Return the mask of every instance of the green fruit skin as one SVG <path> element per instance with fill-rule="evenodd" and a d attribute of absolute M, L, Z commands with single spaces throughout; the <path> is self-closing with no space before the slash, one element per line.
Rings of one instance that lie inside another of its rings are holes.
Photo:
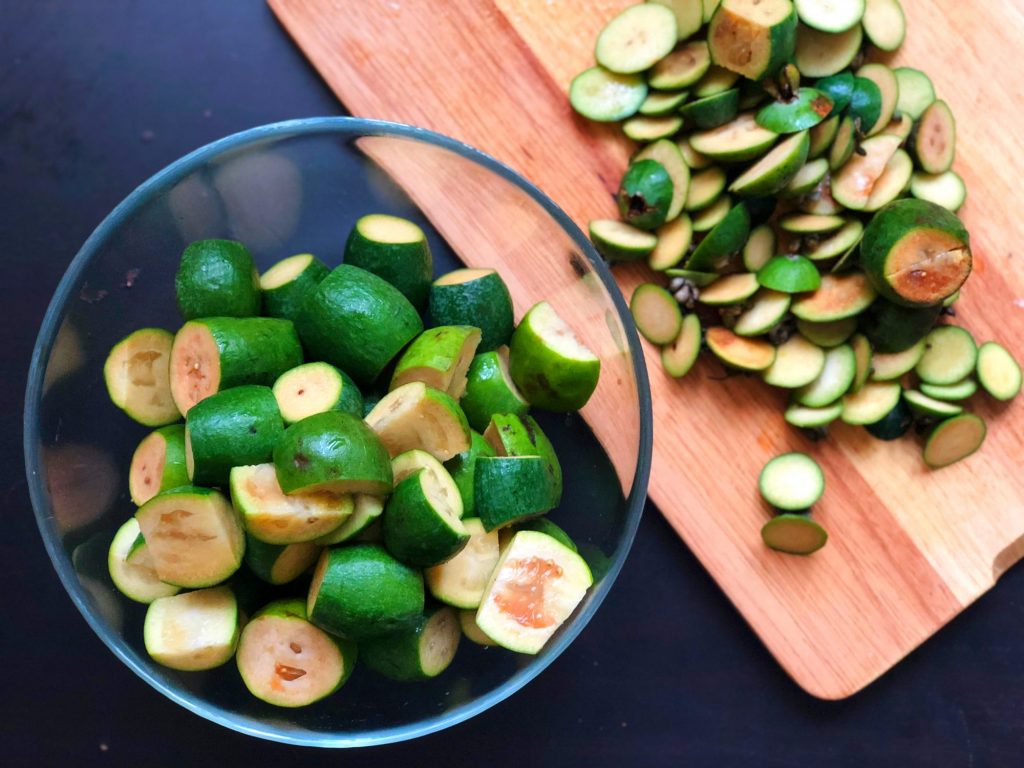
<path fill-rule="evenodd" d="M 330 411 L 308 417 L 288 427 L 274 448 L 273 459 L 281 488 L 287 494 L 303 491 L 315 491 L 318 487 L 329 486 L 333 483 L 359 483 L 357 492 L 383 496 L 391 491 L 393 479 L 389 454 L 377 435 L 360 419 L 350 414 L 337 411 Z"/>
<path fill-rule="evenodd" d="M 759 110 L 756 119 L 759 126 L 776 133 L 787 134 L 809 129 L 824 121 L 833 110 L 833 102 L 827 94 L 812 88 L 800 88 L 797 100 L 789 102 L 774 102 Z"/>
<path fill-rule="evenodd" d="M 838 114 L 848 107 L 852 99 L 855 83 L 854 75 L 849 70 L 838 74 L 820 79 L 815 83 L 815 89 L 824 93 L 832 100 L 833 104 L 831 114 Z"/>
<path fill-rule="evenodd" d="M 741 195 L 766 196 L 775 194 L 784 189 L 806 163 L 810 148 L 810 137 L 809 132 L 803 131 L 797 149 L 796 161 L 790 166 L 783 166 L 786 170 L 782 173 L 778 168 L 775 172 L 766 174 L 761 178 L 744 185 L 740 188 L 733 184 L 730 189 Z"/>
<path fill-rule="evenodd" d="M 894 304 L 885 299 L 877 299 L 860 318 L 859 327 L 877 352 L 887 354 L 902 352 L 914 346 L 932 330 L 941 315 L 942 310 L 941 306 L 912 308 Z"/>
<path fill-rule="evenodd" d="M 423 671 L 420 662 L 420 651 L 423 633 L 430 618 L 439 610 L 452 610 L 451 608 L 435 607 L 424 614 L 415 625 L 403 631 L 372 640 L 362 646 L 361 659 L 369 668 L 390 679 L 403 682 L 429 679 Z"/>
<path fill-rule="evenodd" d="M 479 456 L 496 456 L 494 449 L 484 437 L 476 431 L 471 431 L 471 443 L 469 449 L 457 455 L 445 463 L 445 467 L 449 472 L 458 489 L 463 502 L 464 518 L 473 517 L 475 508 L 474 485 L 474 477 L 476 461 Z"/>
<path fill-rule="evenodd" d="M 544 460 L 551 484 L 551 496 L 550 501 L 552 508 L 559 505 L 563 490 L 563 477 L 562 470 L 553 445 L 536 420 L 529 416 L 521 417 L 515 414 L 495 414 L 492 420 L 494 438 L 501 441 L 505 456 L 539 456 Z"/>
<path fill-rule="evenodd" d="M 242 243 L 226 240 L 204 240 L 194 242 L 185 248 L 175 278 L 176 297 L 179 310 L 186 320 L 211 316 L 250 317 L 259 315 L 261 299 L 258 277 L 251 253 Z"/>
<path fill-rule="evenodd" d="M 307 615 L 305 602 L 299 598 L 287 598 L 274 601 L 268 604 L 253 615 L 252 620 L 267 616 L 310 623 Z M 337 646 L 341 654 L 343 662 L 343 670 L 342 675 L 337 684 L 325 697 L 339 688 L 345 683 L 355 668 L 358 655 L 358 649 L 355 643 L 349 640 L 328 634 L 329 639 Z"/>
<path fill-rule="evenodd" d="M 867 78 L 855 77 L 853 90 L 848 108 L 848 114 L 855 121 L 859 120 L 860 132 L 865 133 L 876 124 L 881 114 L 882 106 L 882 94 L 877 84 Z"/>
<path fill-rule="evenodd" d="M 165 449 L 164 466 L 157 492 L 190 484 L 186 468 L 185 449 L 185 424 L 174 424 L 154 430 L 154 434 L 158 434 L 163 438 Z"/>
<path fill-rule="evenodd" d="M 246 385 L 222 391 L 205 399 L 189 410 L 186 423 L 193 457 L 193 475 L 191 480 L 194 485 L 228 487 L 231 467 L 264 463 L 270 460 L 275 446 L 284 434 L 284 426 L 276 400 L 268 386 Z"/>
<path fill-rule="evenodd" d="M 910 302 L 895 292 L 885 278 L 887 262 L 891 251 L 901 240 L 915 230 L 922 229 L 936 230 L 947 234 L 958 240 L 969 253 L 970 245 L 969 233 L 961 221 L 955 214 L 936 204 L 922 200 L 904 199 L 890 204 L 877 213 L 866 227 L 860 247 L 860 262 L 865 273 L 880 295 L 894 303 L 906 306 L 922 306 Z M 933 304 L 940 304 L 948 296 L 940 296 Z M 949 296 L 962 286 L 956 285 Z"/>
<path fill-rule="evenodd" d="M 292 323 L 287 320 L 272 318 L 244 318 L 210 317 L 189 322 L 205 326 L 218 346 L 220 369 L 220 391 L 245 384 L 272 385 L 281 374 L 303 362 L 302 348 Z"/>
<path fill-rule="evenodd" d="M 737 115 L 739 110 L 740 93 L 739 89 L 731 89 L 722 93 L 692 102 L 682 107 L 678 112 L 684 119 L 688 129 L 696 128 L 707 130 L 723 125 L 734 119 Z"/>
<path fill-rule="evenodd" d="M 691 256 L 686 265 L 686 270 L 702 272 L 714 272 L 718 260 L 741 249 L 747 241 L 751 225 L 751 217 L 746 203 L 739 203 L 731 209 L 724 219 L 710 231 Z"/>
<path fill-rule="evenodd" d="M 492 351 L 476 355 L 469 368 L 466 392 L 461 399 L 460 404 L 471 427 L 479 431 L 485 430 L 493 415 L 499 413 L 510 413 L 525 417 L 530 405 L 510 389 L 502 372 L 500 357 L 497 352 Z"/>
<path fill-rule="evenodd" d="M 280 544 L 272 544 L 261 541 L 247 533 L 244 559 L 249 568 L 261 579 L 268 583 L 277 585 L 288 582 L 276 580 L 273 574 L 274 567 L 280 557 L 289 546 L 306 546 L 306 542 L 298 545 Z M 304 605 L 302 611 L 304 617 L 305 611 Z M 302 574 L 296 574 L 296 578 Z M 301 605 L 301 601 L 295 601 Z"/>
<path fill-rule="evenodd" d="M 473 337 L 479 338 L 481 331 L 475 326 L 437 326 L 425 330 L 408 346 L 397 362 L 391 381 L 390 389 L 418 380 L 423 380 L 430 386 L 434 386 L 435 382 L 417 378 L 415 369 L 428 369 L 444 373 L 453 370 L 456 366 L 467 343 L 472 345 L 474 349 L 479 344 L 472 344 Z"/>
<path fill-rule="evenodd" d="M 653 230 L 665 223 L 672 200 L 674 186 L 671 178 L 664 166 L 655 160 L 645 159 L 632 163 L 622 178 L 618 194 L 619 211 L 623 220 L 635 227 L 646 230 Z"/>
<path fill-rule="evenodd" d="M 361 233 L 358 224 L 351 231 L 346 243 L 344 259 L 345 263 L 361 268 L 378 276 L 399 290 L 419 312 L 426 308 L 433 272 L 433 260 L 426 237 L 417 243 L 387 243 L 370 240 Z"/>
<path fill-rule="evenodd" d="M 498 528 L 544 514 L 552 509 L 549 476 L 544 461 L 539 457 L 479 457 L 476 462 L 474 479 L 475 499 L 475 510 L 488 533 Z"/>
<path fill-rule="evenodd" d="M 501 277 L 495 272 L 468 282 L 450 285 L 431 285 L 429 299 L 429 314 L 436 325 L 469 325 L 481 328 L 481 339 L 477 352 L 491 351 L 507 343 L 514 329 L 513 303 L 507 287 Z"/>
<path fill-rule="evenodd" d="M 901 398 L 896 407 L 881 420 L 873 424 L 866 425 L 865 429 L 875 438 L 885 441 L 894 441 L 904 436 L 911 428 L 914 420 L 912 411 Z"/>
<path fill-rule="evenodd" d="M 572 361 L 568 366 L 547 350 L 542 339 L 524 322 L 517 327 L 510 342 L 510 374 L 518 389 L 531 405 L 555 412 L 577 411 L 585 405 L 596 388 L 600 372 L 600 359 L 589 361 Z"/>
<path fill-rule="evenodd" d="M 382 519 L 382 530 L 385 547 L 399 560 L 407 564 L 423 568 L 437 565 L 450 559 L 465 547 L 470 537 L 468 532 L 456 532 L 439 519 L 424 495 L 421 484 L 421 476 L 424 470 L 418 470 L 398 483 L 387 502 Z"/>
<path fill-rule="evenodd" d="M 545 517 L 538 517 L 512 526 L 512 531 L 527 530 L 534 531 L 545 534 L 553 538 L 561 544 L 574 552 L 578 552 L 577 546 L 565 531 L 559 526 Z"/>
<path fill-rule="evenodd" d="M 326 631 L 338 636 L 358 642 L 406 630 L 416 626 L 423 614 L 425 593 L 421 571 L 403 564 L 389 554 L 382 546 L 373 544 L 358 544 L 329 549 L 325 554 L 327 561 L 319 592 L 309 620 Z"/>
<path fill-rule="evenodd" d="M 306 300 L 296 322 L 296 328 L 303 343 L 313 358 L 329 362 L 345 370 L 360 384 L 370 384 L 404 346 L 423 330 L 423 323 L 417 311 L 404 295 L 383 279 L 358 267 L 343 264 L 332 271 Z"/>
<path fill-rule="evenodd" d="M 775 76 L 785 65 L 793 60 L 795 54 L 798 18 L 794 7 L 788 17 L 770 29 L 768 45 L 770 45 L 771 55 L 764 69 L 760 71 L 754 71 L 748 68 L 736 72 L 751 80 L 761 80 Z M 717 32 L 719 25 L 726 14 L 728 3 L 723 1 L 712 17 L 708 31 L 708 38 L 712 61 L 719 66 L 727 66 L 717 54 L 718 48 L 716 44 Z"/>
<path fill-rule="evenodd" d="M 297 318 L 306 299 L 319 285 L 331 270 L 320 260 L 313 257 L 307 266 L 292 280 L 275 288 L 263 291 L 263 303 L 264 313 L 271 317 L 287 319 L 294 322 Z"/>

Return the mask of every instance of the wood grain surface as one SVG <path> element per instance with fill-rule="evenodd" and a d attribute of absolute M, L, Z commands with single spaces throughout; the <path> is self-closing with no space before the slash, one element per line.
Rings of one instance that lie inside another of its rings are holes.
<path fill-rule="evenodd" d="M 838 426 L 824 443 L 811 444 L 782 421 L 785 396 L 752 379 L 715 380 L 720 369 L 704 361 L 681 383 L 663 375 L 655 348 L 646 347 L 656 422 L 651 497 L 782 665 L 810 693 L 829 700 L 849 696 L 877 678 L 987 590 L 1024 552 L 1024 408 L 977 398 L 971 408 L 989 421 L 989 436 L 980 454 L 937 473 L 926 470 L 914 439 L 885 445 L 859 429 Z M 353 114 L 418 124 L 464 140 L 507 163 L 544 189 L 583 228 L 589 219 L 615 216 L 612 196 L 633 147 L 612 128 L 590 124 L 574 115 L 565 96 L 570 77 L 591 64 L 595 33 L 630 0 L 270 0 L 271 8 Z M 925 68 L 959 120 L 958 170 L 968 183 L 970 198 L 962 214 L 972 234 L 976 271 L 957 306 L 960 320 L 979 340 L 998 339 L 1024 360 L 1024 227 L 1016 202 L 1024 167 L 1024 96 L 1020 77 L 996 75 L 1018 65 L 1018 41 L 1024 38 L 1024 10 L 1017 0 L 964 3 L 957 0 L 903 0 L 911 28 L 904 49 L 885 61 Z M 816 514 L 832 534 L 828 547 L 805 560 L 771 553 L 760 543 L 759 530 L 769 513 L 757 497 L 756 476 L 767 458 L 786 450 L 807 450 L 823 464 L 829 486 Z M 615 271 L 627 298 L 645 271 L 637 267 Z M 607 415 L 595 407 L 586 414 L 593 425 Z M 459 232 L 445 232 L 458 248 Z"/>

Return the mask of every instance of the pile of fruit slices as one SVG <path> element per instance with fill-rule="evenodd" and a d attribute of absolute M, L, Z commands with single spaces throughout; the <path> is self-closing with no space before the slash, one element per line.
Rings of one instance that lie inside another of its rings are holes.
<path fill-rule="evenodd" d="M 952 113 L 923 71 L 871 61 L 872 51 L 895 52 L 905 39 L 906 22 L 899 0 L 655 0 L 626 8 L 606 25 L 595 43 L 596 65 L 574 78 L 569 95 L 574 110 L 595 121 L 620 122 L 624 133 L 641 144 L 623 175 L 617 197 L 620 220 L 592 220 L 589 232 L 597 250 L 611 263 L 644 261 L 663 279 L 638 286 L 630 302 L 636 325 L 648 341 L 661 347 L 663 368 L 672 377 L 684 377 L 705 349 L 733 372 L 752 374 L 792 393 L 785 421 L 818 434 L 836 420 L 865 427 L 875 436 L 889 441 L 916 429 L 927 434 L 923 460 L 935 469 L 972 455 L 985 439 L 985 423 L 960 405 L 980 388 L 999 400 L 1012 400 L 1021 390 L 1021 369 L 1009 351 L 991 340 L 979 348 L 967 330 L 947 324 L 973 265 L 969 234 L 956 214 L 967 198 L 964 182 L 953 169 L 957 131 Z"/>
<path fill-rule="evenodd" d="M 462 269 L 435 278 L 425 233 L 414 222 L 378 213 L 360 218 L 346 243 L 345 263 L 331 270 L 311 254 L 292 255 L 258 276 L 250 252 L 240 243 L 215 239 L 192 243 L 183 253 L 174 288 L 185 323 L 176 334 L 152 327 L 136 331 L 114 346 L 103 369 L 111 401 L 138 422 L 157 429 L 140 442 L 132 458 L 128 483 L 137 511 L 115 534 L 107 559 L 113 583 L 130 599 L 146 604 L 145 645 L 154 660 L 179 670 L 209 670 L 235 657 L 243 680 L 254 696 L 280 707 L 304 706 L 323 698 L 345 683 L 358 658 L 379 674 L 402 681 L 438 676 L 453 660 L 460 638 L 535 655 L 580 604 L 594 579 L 570 537 L 544 515 L 560 506 L 563 473 L 553 445 L 529 411 L 533 407 L 564 413 L 582 408 L 598 385 L 601 363 L 550 305 L 540 301 L 515 325 L 511 297 L 501 276 L 492 269 Z M 267 584 L 296 586 L 295 597 L 242 608 L 230 582 L 243 564 Z M 428 310 L 434 327 L 424 328 L 423 311 Z"/>

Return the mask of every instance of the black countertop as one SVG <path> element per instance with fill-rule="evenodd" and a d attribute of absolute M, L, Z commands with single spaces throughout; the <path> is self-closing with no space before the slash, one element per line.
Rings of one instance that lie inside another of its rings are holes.
<path fill-rule="evenodd" d="M 416 742 L 340 754 L 277 745 L 241 736 L 196 717 L 160 696 L 113 657 L 93 634 L 65 594 L 45 554 L 28 501 L 21 446 L 23 389 L 32 344 L 51 293 L 79 246 L 108 212 L 141 181 L 190 150 L 241 129 L 289 118 L 343 113 L 340 106 L 260 0 L 4 0 L 0 5 L 0 262 L 3 266 L 0 337 L 3 440 L 0 444 L 0 511 L 6 524 L 0 541 L 7 605 L 0 632 L 3 665 L 2 764 L 16 766 L 346 765 L 585 765 L 864 766 L 1014 766 L 1024 764 L 1024 569 L 1011 570 L 999 586 L 883 679 L 850 700 L 833 704 L 812 699 L 790 681 L 653 507 L 648 508 L 628 563 L 602 609 L 580 638 L 553 666 L 519 694 L 473 720 Z"/>

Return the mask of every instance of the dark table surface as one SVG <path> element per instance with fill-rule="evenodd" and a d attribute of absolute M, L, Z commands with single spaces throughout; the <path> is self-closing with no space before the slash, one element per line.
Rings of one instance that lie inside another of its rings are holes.
<path fill-rule="evenodd" d="M 5 268 L 0 290 L 2 441 L 0 445 L 0 514 L 6 522 L 0 541 L 7 605 L 0 629 L 3 765 L 347 765 L 575 765 L 864 766 L 1024 766 L 1024 569 L 1015 569 L 989 594 L 883 679 L 850 700 L 831 704 L 810 698 L 790 681 L 653 507 L 647 509 L 635 546 L 616 587 L 586 631 L 554 665 L 515 697 L 465 724 L 410 743 L 340 754 L 263 743 L 216 726 L 163 699 L 112 656 L 89 629 L 65 594 L 44 552 L 27 497 L 21 443 L 23 387 L 35 333 L 55 285 L 82 242 L 109 211 L 140 182 L 181 155 L 205 143 L 251 126 L 302 116 L 340 114 L 344 112 L 260 0 L 1 0 L 0 5 L 0 262 Z"/>

